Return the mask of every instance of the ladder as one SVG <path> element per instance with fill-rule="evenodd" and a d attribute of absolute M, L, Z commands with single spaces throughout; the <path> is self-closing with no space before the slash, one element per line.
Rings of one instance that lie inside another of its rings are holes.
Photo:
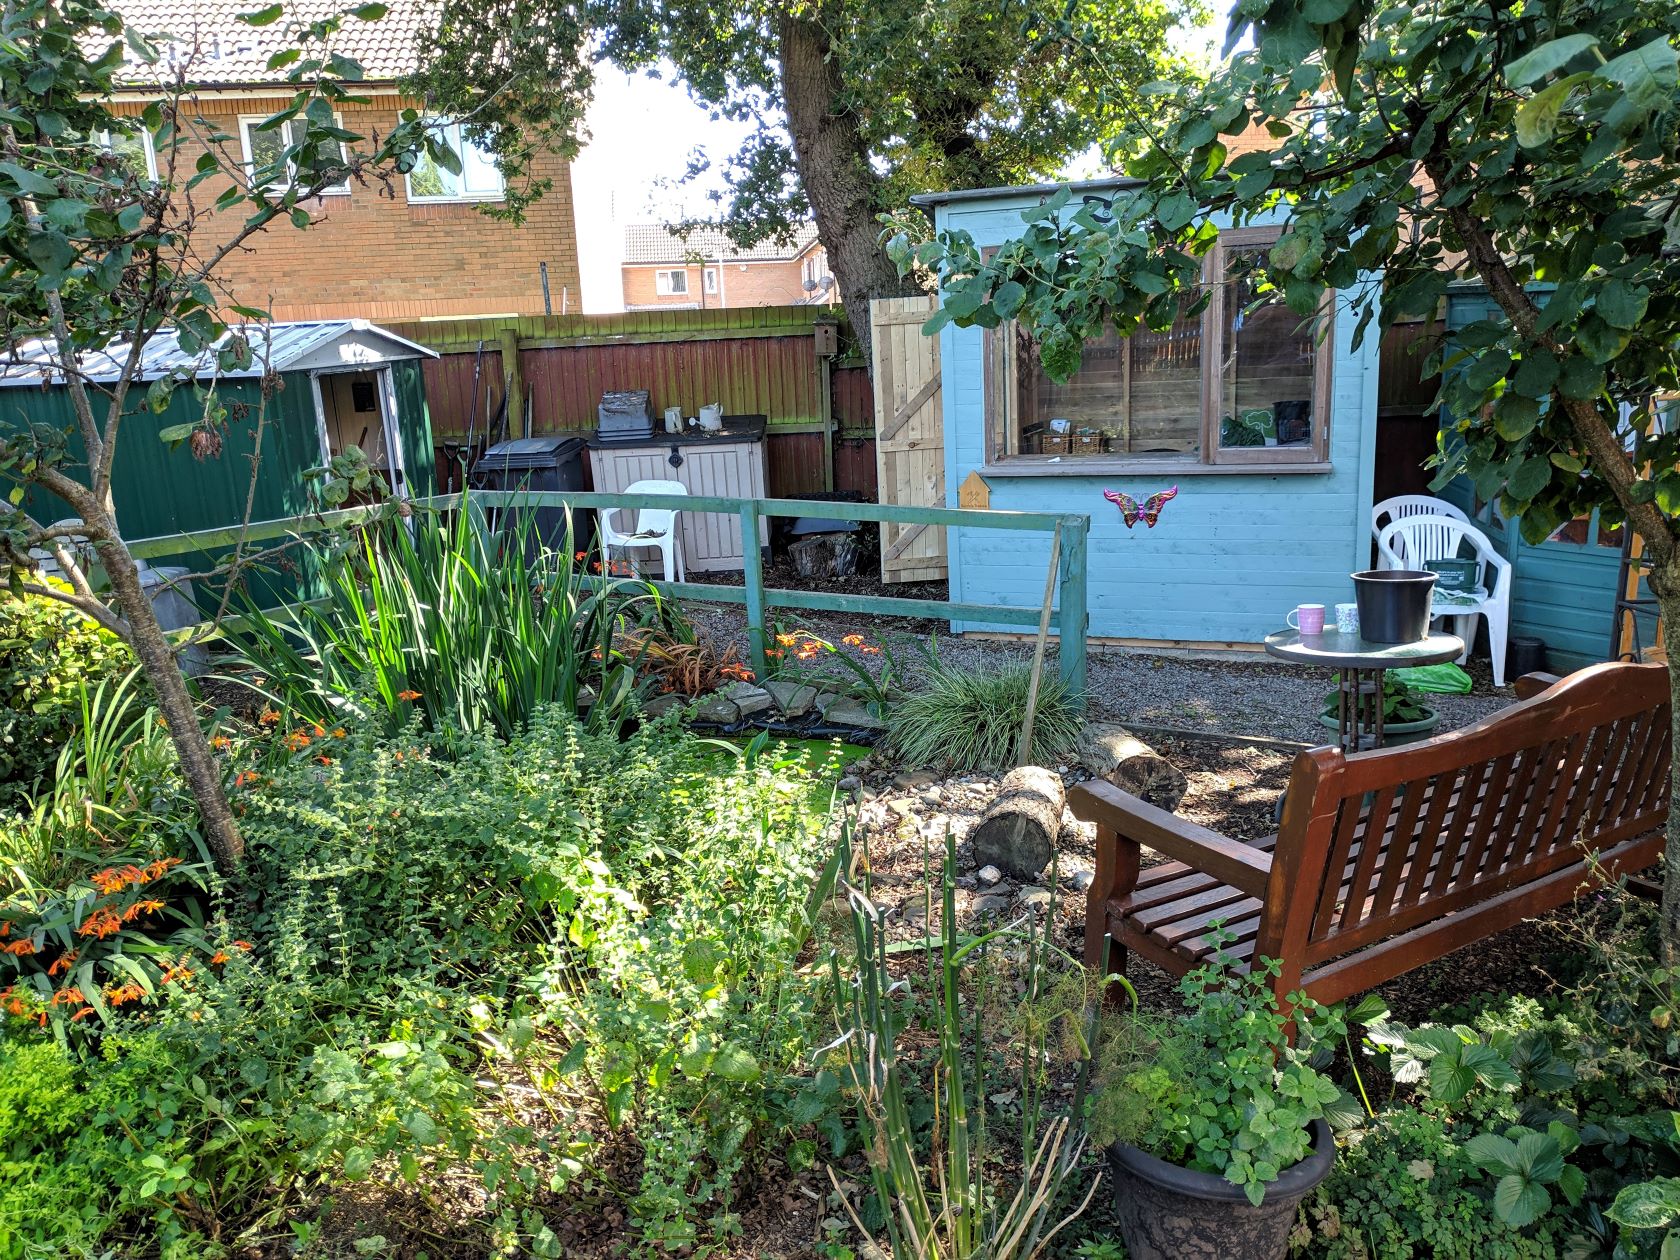
<path fill-rule="evenodd" d="M 1662 626 L 1655 597 L 1641 593 L 1641 582 L 1649 563 L 1644 554 L 1644 540 L 1629 526 L 1624 526 L 1608 659 L 1640 662 L 1666 660 L 1663 648 Z M 1642 645 L 1641 632 L 1648 625 L 1651 631 L 1649 645 Z"/>

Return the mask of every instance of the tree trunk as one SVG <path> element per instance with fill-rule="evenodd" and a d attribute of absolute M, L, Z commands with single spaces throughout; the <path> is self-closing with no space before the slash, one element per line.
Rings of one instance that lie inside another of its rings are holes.
<path fill-rule="evenodd" d="M 1178 807 L 1188 790 L 1187 776 L 1121 725 L 1112 723 L 1089 723 L 1080 731 L 1077 742 L 1078 755 L 1082 764 L 1098 777 L 1152 805 L 1170 812 Z"/>
<path fill-rule="evenodd" d="M 206 839 L 221 874 L 232 883 L 242 874 L 244 845 L 224 792 L 220 767 L 205 738 L 196 709 L 175 654 L 144 590 L 136 563 L 118 537 L 114 521 L 106 520 L 99 531 L 107 539 L 95 543 L 124 617 L 130 628 L 130 643 L 151 685 L 178 755 L 181 771 L 198 807 Z"/>
<path fill-rule="evenodd" d="M 976 866 L 995 865 L 1019 880 L 1035 880 L 1050 862 L 1061 829 L 1066 793 L 1059 774 L 1044 768 L 1026 765 L 1012 771 L 1002 779 L 998 793 L 970 834 L 970 849 Z"/>
<path fill-rule="evenodd" d="M 1680 967 L 1680 755 L 1671 754 L 1670 802 L 1666 831 L 1664 882 L 1660 906 L 1660 960 L 1665 967 Z M 1663 638 L 1670 678 L 1671 700 L 1671 749 L 1680 749 L 1680 560 L 1671 560 L 1668 564 L 1653 569 L 1648 580 L 1657 598 L 1663 625 Z"/>
<path fill-rule="evenodd" d="M 837 107 L 844 90 L 827 35 L 817 22 L 783 13 L 777 19 L 778 67 L 796 167 L 839 289 L 847 316 L 866 358 L 870 347 L 870 298 L 905 295 L 916 291 L 900 277 L 881 246 L 877 196 L 880 181 L 871 168 L 867 149 L 854 119 Z"/>

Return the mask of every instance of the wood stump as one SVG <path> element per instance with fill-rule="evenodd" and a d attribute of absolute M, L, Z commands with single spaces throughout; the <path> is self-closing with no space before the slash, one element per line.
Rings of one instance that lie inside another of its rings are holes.
<path fill-rule="evenodd" d="M 860 546 L 854 533 L 833 532 L 808 536 L 789 545 L 789 554 L 799 575 L 806 578 L 851 576 L 856 573 Z"/>
<path fill-rule="evenodd" d="M 1122 725 L 1111 723 L 1094 723 L 1084 726 L 1078 737 L 1077 746 L 1079 761 L 1095 775 L 1150 804 L 1170 812 L 1176 809 L 1189 789 L 1186 776 L 1149 746 L 1136 738 Z"/>
<path fill-rule="evenodd" d="M 1050 862 L 1061 827 L 1065 801 L 1065 790 L 1060 776 L 1051 770 L 1026 765 L 1010 772 L 1002 781 L 998 793 L 970 834 L 971 852 L 976 866 L 994 865 L 1020 881 L 1034 881 Z"/>

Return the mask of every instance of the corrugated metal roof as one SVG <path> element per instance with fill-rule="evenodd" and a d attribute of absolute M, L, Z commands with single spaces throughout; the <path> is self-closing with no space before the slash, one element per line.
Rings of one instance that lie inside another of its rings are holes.
<path fill-rule="evenodd" d="M 346 6 L 333 0 L 285 0 L 283 17 L 268 26 L 255 27 L 236 21 L 237 15 L 262 7 L 251 0 L 117 0 L 115 7 L 129 26 L 153 38 L 165 55 L 151 66 L 129 58 L 118 79 L 130 87 L 172 82 L 176 67 L 186 63 L 190 84 L 202 87 L 237 87 L 287 83 L 288 68 L 268 69 L 268 59 L 276 52 L 296 45 L 296 27 L 343 13 Z M 413 71 L 417 64 L 417 39 L 435 13 L 435 0 L 388 0 L 388 13 L 377 21 L 366 21 L 347 14 L 326 48 L 359 62 L 368 81 L 389 82 Z M 316 50 L 324 46 L 314 43 L 304 47 Z"/>
<path fill-rule="evenodd" d="M 748 249 L 737 248 L 720 229 L 700 227 L 681 234 L 661 224 L 628 224 L 625 230 L 624 263 L 632 265 L 667 263 L 683 263 L 696 253 L 709 262 L 720 258 L 725 262 L 779 261 L 797 259 L 819 239 L 815 223 L 801 224 L 790 242 L 766 241 Z"/>
<path fill-rule="evenodd" d="M 223 373 L 227 378 L 260 377 L 264 360 L 276 373 L 338 342 L 366 334 L 389 345 L 379 361 L 438 356 L 428 349 L 361 319 L 280 323 L 231 329 L 214 345 L 192 355 L 182 350 L 174 330 L 160 330 L 143 346 L 137 380 L 154 380 L 183 368 L 191 368 L 197 376 L 213 369 L 216 350 L 237 331 L 251 337 L 254 362 L 246 369 Z M 0 388 L 60 383 L 63 379 L 54 369 L 55 342 L 50 339 L 31 339 L 10 352 L 0 350 Z M 129 343 L 114 343 L 103 350 L 85 353 L 79 358 L 84 375 L 97 382 L 114 382 L 120 377 L 129 357 Z"/>

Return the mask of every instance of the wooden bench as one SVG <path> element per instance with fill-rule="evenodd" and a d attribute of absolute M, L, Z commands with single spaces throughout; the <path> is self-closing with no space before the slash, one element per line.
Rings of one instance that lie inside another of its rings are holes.
<path fill-rule="evenodd" d="M 1301 989 L 1323 1003 L 1339 1001 L 1570 900 L 1588 884 L 1648 867 L 1661 854 L 1668 808 L 1671 727 L 1668 671 L 1661 665 L 1604 664 L 1583 670 L 1478 723 L 1411 746 L 1346 755 L 1328 746 L 1301 752 L 1293 765 L 1279 834 L 1244 843 L 1155 808 L 1100 780 L 1081 784 L 1069 794 L 1075 814 L 1097 824 L 1097 863 L 1087 905 L 1086 964 L 1122 973 L 1131 949 L 1178 975 L 1211 960 L 1215 924 L 1234 937 L 1223 949 L 1245 964 L 1258 954 L 1282 965 L 1274 986 L 1280 997 Z M 1145 845 L 1169 860 L 1145 868 L 1139 860 Z M 1535 680 L 1522 680 L 1519 695 L 1535 691 Z"/>

